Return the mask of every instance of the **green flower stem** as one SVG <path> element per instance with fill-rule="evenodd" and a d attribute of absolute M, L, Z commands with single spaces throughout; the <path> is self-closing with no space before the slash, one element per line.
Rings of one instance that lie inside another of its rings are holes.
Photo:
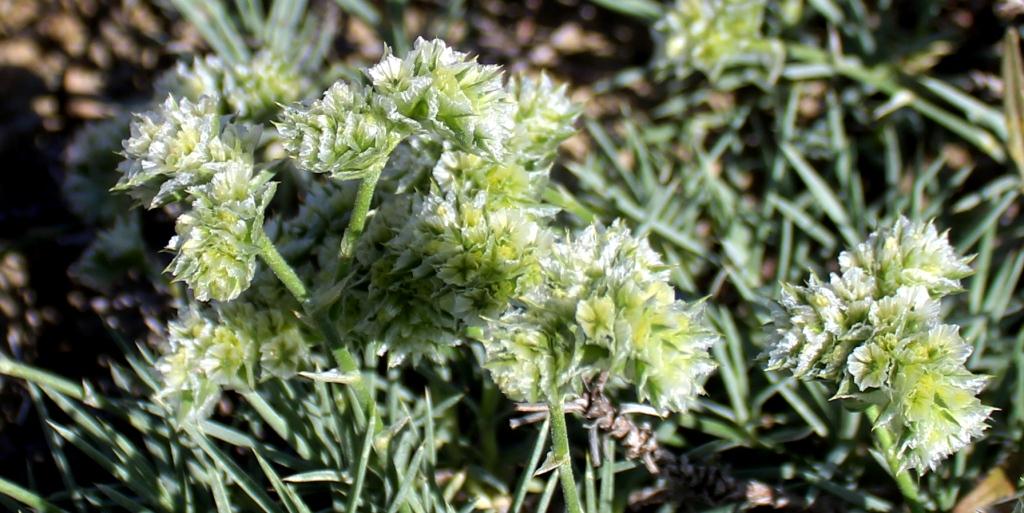
<path fill-rule="evenodd" d="M 336 328 L 325 315 L 311 304 L 308 291 L 300 278 L 279 252 L 273 242 L 264 234 L 260 241 L 260 255 L 263 260 L 290 292 L 303 306 L 306 313 L 322 333 L 328 344 L 328 348 L 342 372 L 361 376 L 361 369 L 359 363 L 344 345 Z M 373 401 L 373 397 L 369 388 L 363 378 L 351 383 L 365 411 Z"/>
<path fill-rule="evenodd" d="M 551 420 L 552 434 L 552 443 L 555 460 L 559 462 L 559 475 L 562 487 L 564 499 L 569 513 L 582 513 L 582 508 L 575 483 L 569 449 L 567 429 L 563 405 L 559 402 L 550 402 L 549 407 L 549 415 Z"/>
<path fill-rule="evenodd" d="M 375 190 L 383 168 L 382 167 L 372 171 L 361 181 L 350 216 L 349 222 L 340 244 L 339 255 L 343 266 L 347 266 L 347 262 L 352 258 L 357 243 L 365 228 L 366 220 Z"/>
<path fill-rule="evenodd" d="M 259 240 L 259 253 L 261 258 L 295 298 L 305 307 L 309 299 L 309 295 L 307 290 L 301 279 L 283 257 L 270 239 L 265 233 Z"/>
<path fill-rule="evenodd" d="M 873 426 L 872 433 L 889 466 L 889 470 L 905 500 L 913 513 L 924 513 L 925 509 L 921 503 L 919 489 L 913 477 L 907 470 L 899 470 L 899 464 L 894 453 L 894 444 L 891 433 L 883 426 L 878 426 L 877 422 L 880 412 L 877 405 L 872 405 L 865 412 Z"/>

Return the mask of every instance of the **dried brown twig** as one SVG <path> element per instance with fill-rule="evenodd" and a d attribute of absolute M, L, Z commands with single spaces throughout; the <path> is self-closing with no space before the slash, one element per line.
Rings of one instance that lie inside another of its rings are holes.
<path fill-rule="evenodd" d="M 579 414 L 589 421 L 591 463 L 597 467 L 601 461 L 599 434 L 603 433 L 619 441 L 628 459 L 641 461 L 650 473 L 660 477 L 655 485 L 633 493 L 628 500 L 631 507 L 640 507 L 672 501 L 679 502 L 698 500 L 714 505 L 743 500 L 747 505 L 781 509 L 796 505 L 802 502 L 760 481 L 736 479 L 722 466 L 691 462 L 687 457 L 660 447 L 649 424 L 636 424 L 630 415 L 637 413 L 659 416 L 658 411 L 646 405 L 630 405 L 617 408 L 603 392 L 609 376 L 603 373 L 586 384 L 586 394 L 565 404 L 564 411 Z M 509 422 L 513 428 L 542 421 L 547 417 L 548 406 L 540 403 L 520 403 L 516 409 L 526 414 Z"/>
<path fill-rule="evenodd" d="M 564 412 L 580 414 L 589 421 L 591 459 L 594 465 L 600 465 L 601 457 L 598 440 L 599 433 L 603 432 L 618 440 L 625 450 L 627 458 L 634 460 L 641 460 L 652 475 L 660 472 L 655 459 L 659 446 L 648 424 L 637 425 L 629 416 L 627 412 L 616 408 L 603 392 L 607 379 L 607 374 L 603 373 L 587 384 L 587 391 L 585 395 L 564 404 Z M 510 423 L 513 430 L 523 425 L 539 422 L 547 417 L 548 405 L 541 403 L 522 403 L 517 406 L 517 410 L 528 414 L 521 417 L 512 419 Z M 632 409 L 632 413 L 644 413 L 657 415 L 657 411 L 652 408 L 639 405 Z"/>

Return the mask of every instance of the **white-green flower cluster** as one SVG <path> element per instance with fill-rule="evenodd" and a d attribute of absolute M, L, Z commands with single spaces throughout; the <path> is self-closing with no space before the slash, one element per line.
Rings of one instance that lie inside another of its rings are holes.
<path fill-rule="evenodd" d="M 896 453 L 902 468 L 933 469 L 945 458 L 982 434 L 991 410 L 976 398 L 986 381 L 964 367 L 972 348 L 960 337 L 957 326 L 941 323 L 940 299 L 960 289 L 960 280 L 970 274 L 969 258 L 960 258 L 932 223 L 915 223 L 901 217 L 893 226 L 875 231 L 865 242 L 839 256 L 840 272 L 824 282 L 813 276 L 804 287 L 784 286 L 781 304 L 783 310 L 777 321 L 778 337 L 768 352 L 770 369 L 787 369 L 799 377 L 839 381 L 838 398 L 876 404 L 880 409 L 879 425 L 889 430 L 897 439 Z"/>
<path fill-rule="evenodd" d="M 496 315 L 528 285 L 536 280 L 538 255 L 549 245 L 549 235 L 529 209 L 492 201 L 487 193 L 463 194 L 451 190 L 410 199 L 405 204 L 398 199 L 376 216 L 357 251 L 360 267 L 354 272 L 366 278 L 366 298 L 359 300 L 361 319 L 354 333 L 367 342 L 374 341 L 387 350 L 393 364 L 408 358 L 446 359 L 464 337 L 464 328 L 480 324 L 483 316 Z"/>
<path fill-rule="evenodd" d="M 192 209 L 179 217 L 176 226 L 176 233 L 167 246 L 178 253 L 169 267 L 176 280 L 186 281 L 199 301 L 217 300 L 228 301 L 235 298 L 248 288 L 255 274 L 259 245 L 263 236 L 263 213 L 274 193 L 276 184 L 269 182 L 270 174 L 262 173 L 253 177 L 252 165 L 242 162 L 225 163 L 208 184 L 191 187 L 188 192 L 194 198 Z"/>
<path fill-rule="evenodd" d="M 169 97 L 157 110 L 138 116 L 131 126 L 131 137 L 123 142 L 125 160 L 120 167 L 123 174 L 116 188 L 149 202 L 150 209 L 175 201 L 192 206 L 177 220 L 176 231 L 168 246 L 178 252 L 169 269 L 177 280 L 185 281 L 199 300 L 231 301 L 248 287 L 255 272 L 258 244 L 262 235 L 263 213 L 275 190 L 267 174 L 255 172 L 253 153 L 261 131 L 252 126 L 228 123 L 218 113 L 213 99 L 204 96 L 197 102 Z"/>
<path fill-rule="evenodd" d="M 467 329 L 482 326 L 486 317 L 498 315 L 540 277 L 538 259 L 553 238 L 548 228 L 554 208 L 542 206 L 539 200 L 559 143 L 572 134 L 578 109 L 569 102 L 564 90 L 543 76 L 540 80 L 521 79 L 504 85 L 499 67 L 481 65 L 437 41 L 420 40 L 405 58 L 388 55 L 368 72 L 372 83 L 366 86 L 337 83 L 313 104 L 287 110 L 278 126 L 286 148 L 299 167 L 343 180 L 382 174 L 376 190 L 377 205 L 355 249 L 355 259 L 346 266 L 344 294 L 334 299 L 333 316 L 346 339 L 388 355 L 391 365 L 406 360 L 446 360 L 466 338 Z M 317 257 L 308 281 L 326 285 L 315 293 L 334 298 L 330 284 L 337 281 L 336 257 L 355 189 L 340 181 L 331 186 L 314 186 L 298 216 L 282 225 L 281 247 L 286 255 L 313 247 Z"/>
<path fill-rule="evenodd" d="M 573 122 L 579 114 L 579 108 L 570 101 L 566 93 L 566 84 L 555 85 L 545 73 L 537 80 L 522 78 L 510 81 L 509 86 L 510 93 L 515 99 L 517 107 L 514 118 L 514 128 L 508 144 L 512 156 L 528 170 L 543 169 L 551 164 L 559 144 L 575 133 Z"/>
<path fill-rule="evenodd" d="M 236 115 L 243 121 L 264 121 L 270 119 L 284 105 L 303 99 L 311 88 L 311 80 L 302 74 L 298 64 L 267 51 L 261 51 L 256 53 L 250 61 L 237 65 L 229 65 L 216 55 L 197 57 L 190 65 L 180 61 L 175 69 L 165 75 L 158 81 L 157 90 L 167 95 L 186 98 L 194 102 L 205 96 L 216 99 L 224 114 Z"/>
<path fill-rule="evenodd" d="M 487 351 L 487 366 L 501 389 L 513 399 L 559 401 L 568 395 L 579 393 L 582 382 L 602 371 L 608 372 L 612 382 L 634 384 L 638 397 L 664 410 L 685 411 L 702 390 L 702 383 L 715 367 L 707 351 L 718 338 L 703 324 L 700 305 L 689 305 L 676 299 L 664 265 L 645 240 L 634 237 L 620 221 L 605 229 L 595 226 L 553 245 L 541 262 L 541 281 L 522 297 L 519 304 L 488 325 L 482 340 Z"/>
<path fill-rule="evenodd" d="M 302 168 L 343 180 L 361 178 L 382 170 L 396 146 L 413 133 L 428 134 L 459 149 L 484 156 L 491 161 L 507 154 L 506 142 L 511 136 L 515 121 L 516 104 L 513 95 L 503 84 L 500 68 L 478 64 L 466 54 L 451 50 L 440 40 L 427 41 L 419 38 L 410 53 L 402 60 L 388 52 L 381 62 L 367 72 L 372 82 L 368 87 L 338 81 L 321 98 L 308 106 L 288 108 L 278 126 L 287 150 Z M 542 133 L 548 127 L 537 127 L 532 133 Z M 574 114 L 566 118 L 570 124 Z"/>
<path fill-rule="evenodd" d="M 156 110 L 138 115 L 130 127 L 131 136 L 123 142 L 124 159 L 119 168 L 123 175 L 113 190 L 125 191 L 154 208 L 186 197 L 186 191 L 191 187 L 207 183 L 224 163 L 238 161 L 252 162 L 252 154 L 259 137 L 259 131 L 249 126 L 224 123 L 217 109 L 215 100 L 205 96 L 195 102 L 170 96 Z"/>
<path fill-rule="evenodd" d="M 369 72 L 371 85 L 365 88 L 337 83 L 322 99 L 303 109 L 290 109 L 279 127 L 290 153 L 302 168 L 344 179 L 364 177 L 382 169 L 377 208 L 360 239 L 340 293 L 328 286 L 317 296 L 333 298 L 331 312 L 345 338 L 388 355 L 391 365 L 407 359 L 445 361 L 471 332 L 485 343 L 488 367 L 504 392 L 515 399 L 559 400 L 581 389 L 585 379 L 609 371 L 614 383 L 634 385 L 640 399 L 670 411 L 687 409 L 714 367 L 707 348 L 717 339 L 702 322 L 700 308 L 677 300 L 666 269 L 645 241 L 634 238 L 621 222 L 606 230 L 593 226 L 577 238 L 555 236 L 550 227 L 557 210 L 540 201 L 559 144 L 574 133 L 573 123 L 579 111 L 549 78 L 515 80 L 503 85 L 499 68 L 483 66 L 437 41 L 420 41 L 404 59 L 389 54 Z M 301 217 L 283 225 L 283 247 L 309 247 L 340 238 L 329 215 L 315 213 L 343 210 L 352 190 L 338 185 L 331 194 L 310 196 L 320 204 L 303 209 Z M 311 281 L 331 283 L 334 269 L 327 267 Z M 320 267 L 331 262 L 321 256 Z"/>
<path fill-rule="evenodd" d="M 178 318 L 168 324 L 169 349 L 156 366 L 163 377 L 164 387 L 160 395 L 176 403 L 183 415 L 197 417 L 206 416 L 224 389 L 251 390 L 257 383 L 273 377 L 288 378 L 305 367 L 308 361 L 309 342 L 296 318 L 280 308 L 262 308 L 243 300 L 227 304 L 218 304 L 208 308 L 191 307 L 184 310 Z"/>
<path fill-rule="evenodd" d="M 675 4 L 655 26 L 655 32 L 659 40 L 659 52 L 664 64 L 673 68 L 677 75 L 685 76 L 692 70 L 697 70 L 714 79 L 725 69 L 748 54 L 758 55 L 777 54 L 781 52 L 779 42 L 763 37 L 761 30 L 766 4 L 765 0 L 676 0 Z"/>
<path fill-rule="evenodd" d="M 339 180 L 358 179 L 382 170 L 394 148 L 411 132 L 410 123 L 395 112 L 395 107 L 390 101 L 360 86 L 337 81 L 319 100 L 304 108 L 288 108 L 283 115 L 283 120 L 278 126 L 286 149 L 303 169 L 318 173 L 327 173 Z"/>
<path fill-rule="evenodd" d="M 511 134 L 514 124 L 515 102 L 503 84 L 500 66 L 478 64 L 475 59 L 448 47 L 439 39 L 429 41 L 419 38 L 411 51 L 402 60 L 388 52 L 381 62 L 368 71 L 375 92 L 389 99 L 400 114 L 418 123 L 423 129 L 457 145 L 463 150 L 483 154 L 495 160 L 506 154 L 505 142 Z"/>

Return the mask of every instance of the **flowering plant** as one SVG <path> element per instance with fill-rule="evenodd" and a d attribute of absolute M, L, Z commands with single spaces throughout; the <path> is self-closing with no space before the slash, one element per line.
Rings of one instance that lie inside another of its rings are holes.
<path fill-rule="evenodd" d="M 554 230 L 555 208 L 544 204 L 540 197 L 558 144 L 571 134 L 578 111 L 548 78 L 503 80 L 499 67 L 483 65 L 439 41 L 420 40 L 403 59 L 389 53 L 367 72 L 369 83 L 336 82 L 316 101 L 288 106 L 271 128 L 257 123 L 266 113 L 266 101 L 221 98 L 216 92 L 233 87 L 215 60 L 196 61 L 194 68 L 177 70 L 185 79 L 165 82 L 172 92 L 154 111 L 136 116 L 124 145 L 123 175 L 114 190 L 125 191 L 151 208 L 178 205 L 177 234 L 167 245 L 176 254 L 167 271 L 188 285 L 194 299 L 169 326 L 169 348 L 157 366 L 165 384 L 157 398 L 175 404 L 182 419 L 203 419 L 224 388 L 251 393 L 261 381 L 286 378 L 326 363 L 314 346 L 319 339 L 332 352 L 341 373 L 359 371 L 350 352 L 364 349 L 387 356 L 390 365 L 425 359 L 442 364 L 474 336 L 484 344 L 487 367 L 501 390 L 516 400 L 542 400 L 551 405 L 566 497 L 575 498 L 562 403 L 598 374 L 635 387 L 638 398 L 674 412 L 688 409 L 714 365 L 707 352 L 715 338 L 702 321 L 699 307 L 676 300 L 661 258 L 619 221 L 607 229 L 594 224 L 576 236 Z M 326 180 L 308 180 L 306 201 L 293 216 L 264 218 L 275 196 L 274 165 L 326 175 Z M 258 161 L 258 149 L 277 140 L 288 157 L 280 163 Z M 293 268 L 289 262 L 307 251 L 317 257 L 309 264 Z M 260 274 L 259 259 L 279 280 Z M 222 115 L 224 107 L 238 111 L 239 120 Z"/>
<path fill-rule="evenodd" d="M 977 396 L 987 381 L 964 368 L 972 349 L 961 337 L 958 326 L 941 322 L 940 298 L 961 290 L 960 280 L 971 273 L 970 258 L 960 257 L 933 224 L 913 222 L 902 216 L 891 226 L 881 228 L 851 250 L 839 256 L 839 273 L 833 273 L 827 283 L 812 275 L 805 286 L 784 285 L 777 320 L 777 338 L 768 351 L 768 369 L 791 371 L 798 378 L 827 380 L 839 383 L 835 398 L 851 406 L 869 407 L 875 429 L 895 438 L 892 447 L 887 447 L 896 475 L 908 469 L 921 470 L 934 469 L 938 463 L 983 434 L 992 408 L 982 405 Z"/>
<path fill-rule="evenodd" d="M 77 223 L 47 227 L 0 249 L 10 256 L 50 238 L 61 247 L 92 240 L 68 273 L 76 286 L 61 305 L 95 312 L 123 351 L 109 359 L 110 379 L 69 380 L 30 365 L 34 339 L 67 312 L 25 285 L 40 260 L 0 268 L 0 311 L 13 320 L 0 359 L 0 410 L 21 398 L 14 424 L 39 420 L 51 455 L 26 462 L 41 486 L 35 493 L 0 475 L 0 503 L 20 502 L 40 511 L 289 512 L 587 511 L 770 509 L 774 511 L 963 511 L 981 508 L 980 489 L 1006 491 L 1024 424 L 1019 279 L 1024 269 L 1018 217 L 1019 182 L 998 170 L 1003 138 L 1014 141 L 1012 94 L 1005 121 L 966 87 L 995 87 L 981 75 L 958 75 L 945 61 L 971 47 L 955 37 L 976 7 L 893 10 L 861 2 L 730 0 L 608 2 L 365 2 L 167 0 L 194 28 L 173 34 L 175 52 L 201 37 L 213 53 L 186 57 L 153 84 L 155 95 L 79 131 L 66 148 L 64 194 Z M 82 62 L 103 57 L 99 38 L 68 63 L 65 86 L 82 87 Z M 930 224 L 900 219 L 861 239 L 882 212 L 901 212 Z M 437 39 L 407 39 L 406 34 L 440 35 L 480 54 L 478 59 Z M 105 471 L 82 476 L 76 455 L 83 452 Z M 58 110 L 85 110 L 77 97 L 55 96 Z M 52 107 L 46 98 L 31 105 L 41 117 Z M 941 62 L 942 76 L 918 73 Z M 570 90 L 550 77 L 578 80 Z M 952 226 L 955 240 L 935 228 Z"/>

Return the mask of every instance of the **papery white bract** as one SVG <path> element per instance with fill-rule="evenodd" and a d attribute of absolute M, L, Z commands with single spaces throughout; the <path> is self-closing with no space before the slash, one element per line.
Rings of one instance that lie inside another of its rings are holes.
<path fill-rule="evenodd" d="M 259 131 L 244 125 L 224 125 L 217 111 L 215 99 L 204 97 L 197 102 L 169 97 L 157 110 L 139 115 L 131 125 L 131 137 L 122 142 L 125 159 L 118 168 L 124 174 L 114 189 L 125 191 L 148 204 L 150 209 L 175 200 L 183 199 L 188 188 L 208 182 L 214 175 L 217 164 L 233 161 L 252 162 L 252 152 L 259 137 Z"/>
<path fill-rule="evenodd" d="M 169 349 L 156 365 L 163 378 L 163 388 L 159 395 L 177 404 L 183 417 L 199 418 L 207 415 L 223 389 L 250 390 L 259 382 L 275 377 L 289 377 L 307 367 L 309 342 L 296 318 L 278 309 L 264 307 L 254 303 L 242 300 L 228 304 L 220 304 L 207 308 L 193 306 L 180 312 L 179 317 L 168 324 Z"/>
<path fill-rule="evenodd" d="M 544 168 L 552 162 L 559 144 L 575 133 L 573 123 L 580 113 L 580 108 L 571 102 L 566 93 L 566 85 L 555 85 L 546 74 L 542 74 L 539 79 L 521 78 L 509 81 L 509 89 L 516 102 L 515 127 L 508 144 L 513 155 L 521 165 L 530 170 Z"/>
<path fill-rule="evenodd" d="M 938 297 L 962 290 L 959 280 L 971 274 L 970 262 L 972 258 L 958 256 L 948 241 L 946 233 L 939 233 L 933 223 L 914 223 L 905 218 L 900 218 L 891 228 L 878 230 L 853 250 L 841 254 L 839 260 L 842 269 L 859 268 L 873 276 L 882 294 L 891 295 L 900 287 L 910 285 L 920 285 L 925 287 L 931 295 Z"/>
<path fill-rule="evenodd" d="M 479 64 L 467 54 L 453 50 L 438 38 L 430 41 L 418 38 L 408 55 L 401 59 L 387 52 L 381 62 L 367 71 L 375 92 L 389 99 L 400 114 L 420 124 L 424 129 L 458 145 L 463 150 L 478 153 L 491 159 L 499 159 L 507 153 L 506 143 L 514 127 L 514 104 L 502 81 L 502 73 L 499 66 Z"/>

